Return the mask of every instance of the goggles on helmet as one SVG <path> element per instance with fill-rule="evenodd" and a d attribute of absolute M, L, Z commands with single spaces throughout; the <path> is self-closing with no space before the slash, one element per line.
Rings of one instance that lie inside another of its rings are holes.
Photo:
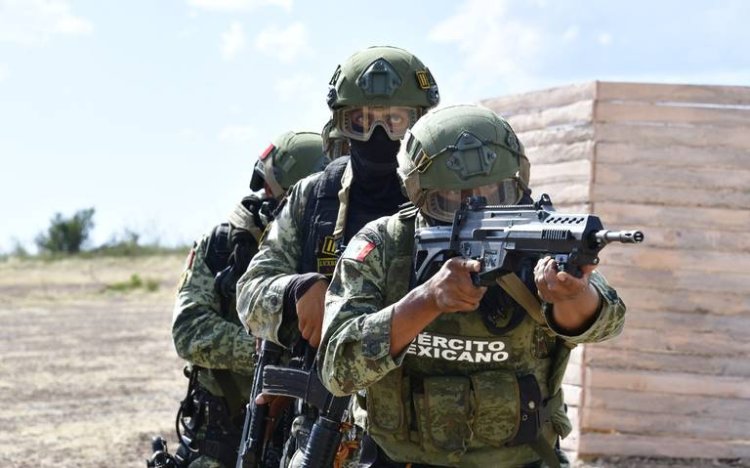
<path fill-rule="evenodd" d="M 381 126 L 385 131 L 391 140 L 395 141 L 401 139 L 409 128 L 415 124 L 420 115 L 420 111 L 417 107 L 401 106 L 363 106 L 345 108 L 335 111 L 336 125 L 342 134 L 351 139 L 362 141 L 368 141 L 377 125 Z"/>
<path fill-rule="evenodd" d="M 421 211 L 428 216 L 436 220 L 449 223 L 453 221 L 455 212 L 459 210 L 462 204 L 467 198 L 480 196 L 485 198 L 488 205 L 513 205 L 518 203 L 522 194 L 517 182 L 513 177 L 502 181 L 470 189 L 442 190 L 431 190 L 426 193 L 424 201 L 420 206 Z"/>

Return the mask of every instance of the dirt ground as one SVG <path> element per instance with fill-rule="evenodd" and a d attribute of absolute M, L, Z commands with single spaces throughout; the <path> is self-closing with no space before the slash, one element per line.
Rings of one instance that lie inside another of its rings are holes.
<path fill-rule="evenodd" d="M 174 289 L 181 271 L 183 256 L 175 255 L 133 259 L 121 258 L 71 259 L 52 262 L 8 260 L 0 262 L 0 434 L 0 467 L 145 467 L 145 460 L 150 454 L 150 437 L 156 434 L 165 435 L 171 448 L 175 448 L 174 417 L 187 383 L 181 372 L 183 362 L 176 356 L 171 343 L 170 328 Z M 613 458 L 575 463 L 578 468 L 630 467 L 660 468 L 665 467 L 734 467 L 750 465 L 740 460 L 666 460 Z M 104 291 L 107 285 L 127 281 L 133 274 L 159 283 L 159 289 L 151 293 L 141 289 L 122 292 Z"/>

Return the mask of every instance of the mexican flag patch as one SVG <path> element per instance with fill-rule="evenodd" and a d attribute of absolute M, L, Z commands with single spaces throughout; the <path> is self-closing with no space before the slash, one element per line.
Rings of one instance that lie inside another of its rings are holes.
<path fill-rule="evenodd" d="M 375 248 L 376 244 L 364 239 L 353 239 L 347 246 L 343 254 L 343 258 L 353 259 L 360 262 L 364 261 L 371 251 Z"/>

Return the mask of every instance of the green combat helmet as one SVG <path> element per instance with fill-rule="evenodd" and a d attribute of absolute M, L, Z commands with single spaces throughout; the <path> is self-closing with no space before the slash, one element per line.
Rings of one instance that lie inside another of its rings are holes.
<path fill-rule="evenodd" d="M 365 49 L 354 54 L 337 67 L 330 81 L 327 102 L 333 114 L 332 118 L 334 123 L 327 137 L 336 139 L 344 137 L 367 142 L 377 124 L 381 126 L 392 140 L 399 140 L 424 112 L 439 103 L 439 94 L 437 85 L 430 71 L 417 57 L 403 49 L 387 46 L 377 46 Z"/>
<path fill-rule="evenodd" d="M 484 196 L 489 204 L 516 204 L 528 188 L 529 164 L 522 145 L 509 124 L 502 118 L 488 109 L 475 105 L 458 105 L 435 110 L 425 115 L 406 134 L 398 155 L 399 172 L 409 199 L 428 216 L 439 221 L 452 222 L 454 213 L 467 196 Z"/>
<path fill-rule="evenodd" d="M 320 134 L 312 132 L 290 132 L 281 135 L 274 140 L 259 157 L 254 169 L 250 184 L 251 190 L 257 191 L 267 185 L 270 189 L 273 198 L 280 199 L 292 185 L 301 179 L 311 174 L 323 170 L 330 160 L 323 152 L 323 141 Z"/>
<path fill-rule="evenodd" d="M 326 155 L 331 159 L 335 159 L 341 156 L 349 154 L 350 148 L 350 144 L 348 139 L 343 137 L 334 137 L 335 133 L 335 126 L 334 122 L 331 118 L 325 125 L 321 133 L 323 144 L 323 149 Z"/>

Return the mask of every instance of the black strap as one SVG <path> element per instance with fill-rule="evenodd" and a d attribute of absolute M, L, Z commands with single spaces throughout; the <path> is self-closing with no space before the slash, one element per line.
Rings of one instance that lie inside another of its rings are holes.
<path fill-rule="evenodd" d="M 313 196 L 308 199 L 304 211 L 301 226 L 300 237 L 303 241 L 303 256 L 300 262 L 298 273 L 305 273 L 317 271 L 317 250 L 322 239 L 333 234 L 339 207 L 338 193 L 341 188 L 341 180 L 350 157 L 341 157 L 336 159 L 328 165 L 316 181 L 312 192 Z"/>
<path fill-rule="evenodd" d="M 198 451 L 201 455 L 210 457 L 220 461 L 226 467 L 234 466 L 237 458 L 237 451 L 239 444 L 238 440 L 236 444 L 217 438 L 213 438 L 206 434 L 206 438 L 198 442 Z"/>
<path fill-rule="evenodd" d="M 232 249 L 230 239 L 231 227 L 229 223 L 222 223 L 214 227 L 214 228 L 209 238 L 206 250 L 206 255 L 204 260 L 210 271 L 215 275 L 222 271 L 227 265 Z"/>

